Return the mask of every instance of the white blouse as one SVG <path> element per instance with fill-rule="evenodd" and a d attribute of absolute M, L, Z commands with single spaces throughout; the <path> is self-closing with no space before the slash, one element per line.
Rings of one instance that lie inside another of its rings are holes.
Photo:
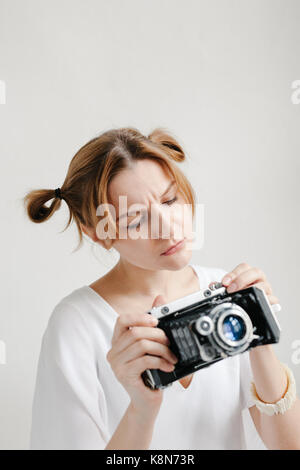
<path fill-rule="evenodd" d="M 32 417 L 30 441 L 30 450 L 51 450 L 56 449 L 71 450 L 104 449 L 120 422 L 130 402 L 130 398 L 125 389 L 115 376 L 106 358 L 106 354 L 111 347 L 111 339 L 118 314 L 104 299 L 89 286 L 85 285 L 74 290 L 56 305 L 49 319 L 41 344 L 32 409 Z M 194 373 L 191 383 L 186 390 L 178 380 L 164 390 L 163 401 L 155 423 L 150 449 L 265 449 L 251 419 L 248 409 L 253 403 L 249 392 L 252 375 L 248 351 L 239 355 L 227 358 Z M 226 271 L 222 269 L 190 264 L 198 276 L 200 289 L 207 287 L 211 281 L 221 281 Z"/>

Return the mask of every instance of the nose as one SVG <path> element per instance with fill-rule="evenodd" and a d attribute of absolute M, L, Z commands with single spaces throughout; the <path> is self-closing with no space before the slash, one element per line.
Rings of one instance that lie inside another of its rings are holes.
<path fill-rule="evenodd" d="M 152 207 L 151 214 L 151 237 L 159 239 L 171 239 L 175 243 L 183 238 L 184 238 L 182 219 L 181 217 L 180 210 L 175 211 L 170 210 L 170 208 L 162 207 L 160 204 L 156 207 Z"/>

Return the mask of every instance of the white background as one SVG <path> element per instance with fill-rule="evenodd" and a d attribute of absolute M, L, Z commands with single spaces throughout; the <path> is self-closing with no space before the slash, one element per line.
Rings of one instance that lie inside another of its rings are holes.
<path fill-rule="evenodd" d="M 72 253 L 78 241 L 75 225 L 61 233 L 69 218 L 65 202 L 49 221 L 36 225 L 27 219 L 21 201 L 28 190 L 39 188 L 54 189 L 62 184 L 71 158 L 82 145 L 97 134 L 112 127 L 135 126 L 146 135 L 157 126 L 167 127 L 179 140 L 186 151 L 188 160 L 182 167 L 195 189 L 199 203 L 205 203 L 205 241 L 203 249 L 194 253 L 193 262 L 231 270 L 243 260 L 264 270 L 283 308 L 279 318 L 282 328 L 281 342 L 275 348 L 279 358 L 293 368 L 300 388 L 300 365 L 292 362 L 293 342 L 300 339 L 299 300 L 299 197 L 300 105 L 291 104 L 292 82 L 300 78 L 300 2 L 296 0 L 65 0 L 0 0 L 0 79 L 6 83 L 6 104 L 0 104 L 1 206 L 1 289 L 0 338 L 6 345 L 6 364 L 0 364 L 0 449 L 28 449 L 35 375 L 42 336 L 53 308 L 60 299 L 76 288 L 90 283 L 111 268 L 118 259 L 86 243 L 80 251 Z"/>

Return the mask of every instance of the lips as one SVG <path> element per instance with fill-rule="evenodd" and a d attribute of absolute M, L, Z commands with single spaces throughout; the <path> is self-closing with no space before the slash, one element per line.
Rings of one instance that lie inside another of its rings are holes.
<path fill-rule="evenodd" d="M 165 252 L 161 253 L 161 255 L 165 255 L 167 254 L 176 247 L 184 241 L 184 240 L 185 239 L 181 240 L 177 243 L 174 245 L 173 245 L 166 250 Z"/>

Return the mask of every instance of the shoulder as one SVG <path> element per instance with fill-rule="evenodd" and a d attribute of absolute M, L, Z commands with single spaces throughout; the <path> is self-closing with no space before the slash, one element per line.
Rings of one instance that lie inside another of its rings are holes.
<path fill-rule="evenodd" d="M 114 319 L 106 309 L 105 311 L 105 306 L 92 290 L 88 289 L 86 285 L 74 290 L 59 301 L 52 310 L 43 337 L 43 342 L 49 347 L 59 349 L 66 347 L 71 348 L 84 348 L 90 350 L 102 348 L 110 337 Z"/>
<path fill-rule="evenodd" d="M 85 289 L 82 287 L 74 290 L 59 301 L 52 310 L 47 323 L 43 336 L 43 344 L 52 350 L 60 350 L 65 347 L 72 348 L 76 346 L 78 349 L 82 347 L 91 349 L 94 342 L 92 339 L 94 336 L 93 332 L 94 312 L 90 307 L 88 302 L 88 298 L 85 294 Z"/>
<path fill-rule="evenodd" d="M 62 298 L 54 307 L 48 321 L 47 328 L 58 329 L 65 328 L 71 325 L 75 322 L 82 322 L 84 312 L 82 295 L 84 291 L 83 287 L 74 290 L 70 293 Z"/>

